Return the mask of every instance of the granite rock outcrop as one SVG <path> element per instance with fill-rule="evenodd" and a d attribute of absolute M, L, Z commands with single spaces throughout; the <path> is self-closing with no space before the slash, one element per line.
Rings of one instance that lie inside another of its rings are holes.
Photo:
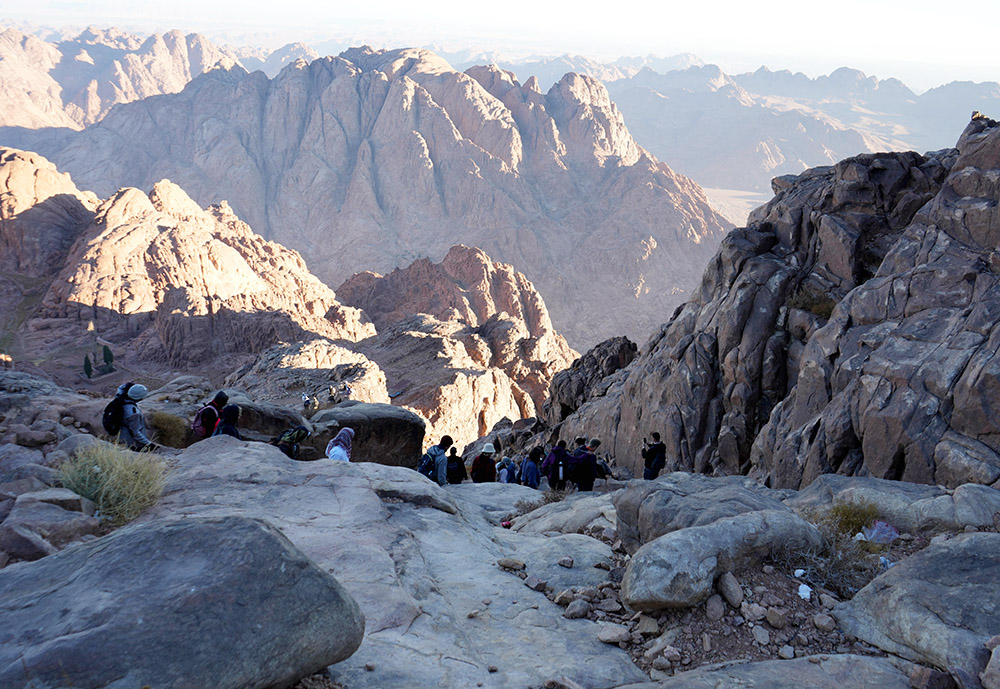
<path fill-rule="evenodd" d="M 481 248 L 493 258 L 516 266 L 544 295 L 556 326 L 574 346 L 590 345 L 621 331 L 643 336 L 683 299 L 730 224 L 711 210 L 700 188 L 648 154 L 634 141 L 602 84 L 594 79 L 570 73 L 543 95 L 532 80 L 523 85 L 498 68 L 476 67 L 463 74 L 429 51 L 356 48 L 337 56 L 291 63 L 274 79 L 236 67 L 213 70 L 193 80 L 182 92 L 115 108 L 97 124 L 81 132 L 37 138 L 30 145 L 53 159 L 82 185 L 105 195 L 124 185 L 146 188 L 168 175 L 204 206 L 225 200 L 261 234 L 306 254 L 316 275 L 333 286 L 363 268 L 384 274 L 423 255 L 439 261 L 458 241 Z"/>

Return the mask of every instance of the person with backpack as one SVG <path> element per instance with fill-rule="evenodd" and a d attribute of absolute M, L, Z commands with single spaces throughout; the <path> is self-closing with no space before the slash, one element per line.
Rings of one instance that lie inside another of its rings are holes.
<path fill-rule="evenodd" d="M 516 484 L 520 482 L 519 477 L 518 466 L 512 458 L 505 456 L 497 466 L 497 472 L 498 482 L 505 483 L 514 483 Z"/>
<path fill-rule="evenodd" d="M 586 438 L 578 437 L 575 441 L 576 447 L 570 457 L 570 478 L 577 486 L 579 491 L 583 492 L 592 491 L 597 474 L 597 458 L 588 448 Z"/>
<path fill-rule="evenodd" d="M 646 480 L 652 480 L 656 478 L 665 466 L 666 456 L 666 445 L 660 441 L 660 435 L 657 431 L 650 434 L 654 444 L 649 444 L 646 438 L 642 438 L 643 448 L 641 455 L 644 460 L 644 465 L 643 478 Z"/>
<path fill-rule="evenodd" d="M 311 432 L 304 426 L 300 425 L 292 429 L 287 430 L 271 441 L 274 444 L 290 459 L 296 460 L 300 444 L 311 436 Z"/>
<path fill-rule="evenodd" d="M 539 488 L 541 477 L 541 473 L 539 468 L 539 464 L 544 454 L 544 450 L 540 447 L 534 447 L 523 462 L 521 469 L 521 481 L 522 485 L 535 489 Z"/>
<path fill-rule="evenodd" d="M 493 459 L 496 451 L 492 443 L 486 443 L 481 452 L 473 461 L 470 474 L 473 482 L 477 483 L 492 482 L 496 482 L 496 468 Z"/>
<path fill-rule="evenodd" d="M 418 467 L 418 472 L 442 486 L 448 484 L 447 471 L 447 465 L 448 463 L 446 451 L 453 445 L 453 439 L 448 435 L 444 435 L 439 444 L 431 447 L 427 451 L 422 457 Z"/>
<path fill-rule="evenodd" d="M 139 410 L 137 403 L 148 396 L 148 388 L 143 385 L 129 382 L 120 386 L 117 390 L 115 398 L 106 406 L 102 420 L 106 432 L 120 443 L 136 451 L 151 450 L 159 447 L 149 439 L 146 423 L 143 413 Z"/>
<path fill-rule="evenodd" d="M 236 427 L 241 411 L 239 405 L 226 405 L 221 412 L 220 419 L 212 435 L 213 436 L 227 435 L 242 441 L 242 437 Z"/>
<path fill-rule="evenodd" d="M 541 471 L 547 476 L 550 488 L 554 490 L 564 490 L 568 479 L 569 459 L 569 454 L 566 449 L 566 441 L 562 439 L 558 441 L 544 461 L 541 467 Z"/>
<path fill-rule="evenodd" d="M 228 395 L 223 391 L 218 391 L 211 401 L 200 409 L 195 416 L 192 422 L 191 427 L 192 434 L 199 440 L 213 435 L 219 420 L 221 412 L 228 403 Z"/>
<path fill-rule="evenodd" d="M 457 449 L 453 446 L 450 450 L 447 459 L 447 482 L 450 484 L 459 484 L 466 480 L 468 476 L 464 460 L 457 453 Z"/>
<path fill-rule="evenodd" d="M 326 457 L 333 460 L 351 462 L 352 443 L 355 432 L 350 427 L 345 427 L 339 431 L 337 435 L 328 443 L 325 453 Z"/>

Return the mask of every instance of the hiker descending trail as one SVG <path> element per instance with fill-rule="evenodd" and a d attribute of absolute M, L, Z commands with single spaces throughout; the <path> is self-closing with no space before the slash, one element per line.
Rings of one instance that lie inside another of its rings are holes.
<path fill-rule="evenodd" d="M 128 382 L 118 388 L 115 397 L 105 408 L 102 420 L 106 432 L 120 443 L 136 451 L 157 449 L 159 447 L 149 439 L 145 417 L 136 404 L 148 396 L 148 389 L 144 385 Z"/>

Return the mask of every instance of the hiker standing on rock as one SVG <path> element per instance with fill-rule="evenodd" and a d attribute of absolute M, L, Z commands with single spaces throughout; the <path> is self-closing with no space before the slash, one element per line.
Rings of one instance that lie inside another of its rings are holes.
<path fill-rule="evenodd" d="M 660 434 L 652 431 L 651 436 L 654 444 L 649 444 L 646 438 L 643 438 L 643 449 L 641 455 L 644 460 L 644 465 L 643 478 L 647 480 L 652 480 L 656 478 L 665 466 L 665 459 L 666 449 L 665 444 L 660 441 Z"/>
<path fill-rule="evenodd" d="M 535 489 L 539 488 L 541 477 L 541 473 L 539 468 L 539 464 L 544 454 L 544 450 L 540 447 L 535 447 L 529 452 L 528 456 L 522 464 L 521 473 L 521 481 L 524 486 Z"/>
<path fill-rule="evenodd" d="M 493 459 L 496 451 L 492 443 L 486 443 L 481 452 L 473 461 L 471 469 L 471 477 L 474 483 L 496 482 L 496 468 Z"/>
<path fill-rule="evenodd" d="M 580 491 L 592 491 L 597 474 L 597 458 L 588 448 L 586 438 L 578 437 L 575 441 L 576 447 L 570 457 L 570 478 L 577 486 Z"/>
<path fill-rule="evenodd" d="M 223 435 L 230 436 L 242 441 L 242 437 L 236 426 L 242 409 L 237 405 L 226 405 L 221 412 L 219 423 L 212 434 L 213 437 Z"/>
<path fill-rule="evenodd" d="M 325 454 L 327 458 L 334 460 L 351 462 L 352 443 L 355 432 L 350 427 L 345 427 L 328 443 Z"/>
<path fill-rule="evenodd" d="M 468 475 L 464 461 L 457 453 L 457 449 L 453 446 L 449 452 L 447 459 L 447 483 L 452 484 L 460 484 L 468 478 Z"/>
<path fill-rule="evenodd" d="M 566 449 L 566 441 L 561 439 L 556 444 L 546 458 L 541 467 L 541 472 L 547 476 L 550 488 L 554 490 L 564 490 L 568 479 L 569 455 Z"/>
<path fill-rule="evenodd" d="M 448 435 L 443 435 L 439 444 L 431 447 L 422 455 L 417 471 L 442 487 L 448 483 L 448 461 L 446 452 L 453 444 L 453 439 Z"/>
<path fill-rule="evenodd" d="M 223 391 L 219 391 L 208 404 L 198 411 L 192 422 L 191 426 L 192 434 L 198 439 L 203 439 L 213 435 L 219 420 L 221 412 L 228 402 L 228 395 Z"/>
<path fill-rule="evenodd" d="M 117 433 L 118 441 L 133 450 L 138 451 L 157 448 L 158 446 L 149 439 L 146 423 L 143 413 L 139 410 L 137 403 L 148 396 L 148 388 L 144 385 L 126 383 L 118 388 L 115 400 L 120 401 L 121 409 L 120 427 Z"/>

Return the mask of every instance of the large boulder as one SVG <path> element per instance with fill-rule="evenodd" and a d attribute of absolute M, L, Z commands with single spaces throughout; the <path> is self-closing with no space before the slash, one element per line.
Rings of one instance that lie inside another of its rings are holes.
<path fill-rule="evenodd" d="M 737 572 L 760 561 L 769 555 L 783 550 L 796 551 L 819 550 L 824 541 L 815 527 L 785 509 L 757 511 L 717 520 L 707 525 L 691 527 L 671 532 L 642 546 L 629 561 L 622 584 L 622 600 L 635 610 L 653 610 L 694 606 L 709 596 L 716 578 L 727 571 Z"/>
<path fill-rule="evenodd" d="M 626 367 L 636 358 L 638 349 L 635 343 L 624 337 L 615 337 L 602 342 L 574 361 L 569 368 L 558 373 L 553 377 L 548 393 L 548 398 L 543 405 L 543 417 L 549 424 L 556 424 L 574 412 L 587 400 L 602 395 L 610 387 L 611 381 L 608 377 Z"/>
<path fill-rule="evenodd" d="M 239 689 L 283 687 L 351 655 L 361 642 L 365 620 L 356 602 L 327 571 L 311 561 L 275 528 L 259 520 L 236 516 L 216 517 L 185 516 L 129 526 L 101 539 L 66 550 L 37 562 L 10 566 L 0 572 L 0 587 L 6 592 L 0 603 L 0 686 L 39 689 L 61 687 L 212 687 Z"/>
<path fill-rule="evenodd" d="M 760 487 L 741 477 L 709 477 L 681 472 L 675 472 L 658 477 L 655 481 L 636 480 L 629 482 L 625 489 L 614 494 L 618 534 L 629 552 L 634 552 L 642 545 L 670 532 L 689 527 L 709 524 L 719 519 L 759 510 L 784 510 L 779 494 Z"/>
<path fill-rule="evenodd" d="M 955 669 L 975 678 L 984 670 L 990 657 L 986 642 L 1000 630 L 1000 589 L 996 584 L 1000 576 L 1000 534 L 986 532 L 936 537 L 927 548 L 903 560 L 868 584 L 851 599 L 834 608 L 833 613 L 844 631 L 895 655 L 955 673 Z"/>
<path fill-rule="evenodd" d="M 409 469 L 362 462 L 293 462 L 269 445 L 219 437 L 197 443 L 178 455 L 160 503 L 139 519 L 150 520 L 181 514 L 258 516 L 275 525 L 324 570 L 331 571 L 358 602 L 366 617 L 366 638 L 356 655 L 332 668 L 336 681 L 356 689 L 395 686 L 483 686 L 489 689 L 538 685 L 562 674 L 588 689 L 645 678 L 624 651 L 597 641 L 598 625 L 586 619 L 570 620 L 541 593 L 527 589 L 521 579 L 497 567 L 497 560 L 512 556 L 530 564 L 540 577 L 560 575 L 559 585 L 586 586 L 607 573 L 590 565 L 609 555 L 604 545 L 583 536 L 554 540 L 541 536 L 518 534 L 493 526 L 478 505 L 472 505 Z M 565 554 L 588 565 L 566 569 L 556 563 Z"/>
<path fill-rule="evenodd" d="M 352 400 L 316 413 L 310 420 L 314 428 L 314 433 L 304 444 L 315 448 L 322 458 L 329 441 L 344 427 L 351 427 L 355 433 L 352 446 L 352 462 L 372 462 L 389 465 L 416 468 L 422 453 L 425 425 L 418 415 L 404 408 L 387 404 L 371 404 Z"/>
<path fill-rule="evenodd" d="M 20 494 L 17 498 L 12 509 L 0 525 L 0 549 L 12 556 L 26 560 L 35 560 L 51 554 L 68 544 L 88 536 L 97 535 L 101 526 L 99 520 L 93 516 L 95 509 L 92 502 L 65 489 L 48 489 Z"/>
<path fill-rule="evenodd" d="M 775 660 L 729 664 L 722 667 L 710 666 L 676 674 L 672 677 L 655 682 L 623 685 L 615 689 L 746 689 L 752 687 L 766 687 L 770 689 L 845 689 L 910 689 L 911 685 L 908 676 L 886 659 L 854 655 L 822 655 L 798 658 L 791 660 Z"/>
<path fill-rule="evenodd" d="M 784 500 L 784 504 L 803 516 L 828 512 L 837 505 L 866 503 L 876 506 L 881 518 L 901 530 L 911 532 L 959 531 L 969 527 L 988 527 L 994 524 L 994 515 L 1000 512 L 1000 490 L 977 484 L 965 484 L 953 490 L 942 487 L 863 477 L 850 477 L 828 474 L 819 477 L 807 487 Z"/>
<path fill-rule="evenodd" d="M 601 529 L 614 528 L 617 521 L 616 509 L 613 503 L 613 498 L 618 493 L 574 493 L 559 501 L 545 504 L 513 520 L 513 530 L 520 533 L 586 533 L 595 528 Z M 536 493 L 535 500 L 541 500 L 542 496 Z"/>

